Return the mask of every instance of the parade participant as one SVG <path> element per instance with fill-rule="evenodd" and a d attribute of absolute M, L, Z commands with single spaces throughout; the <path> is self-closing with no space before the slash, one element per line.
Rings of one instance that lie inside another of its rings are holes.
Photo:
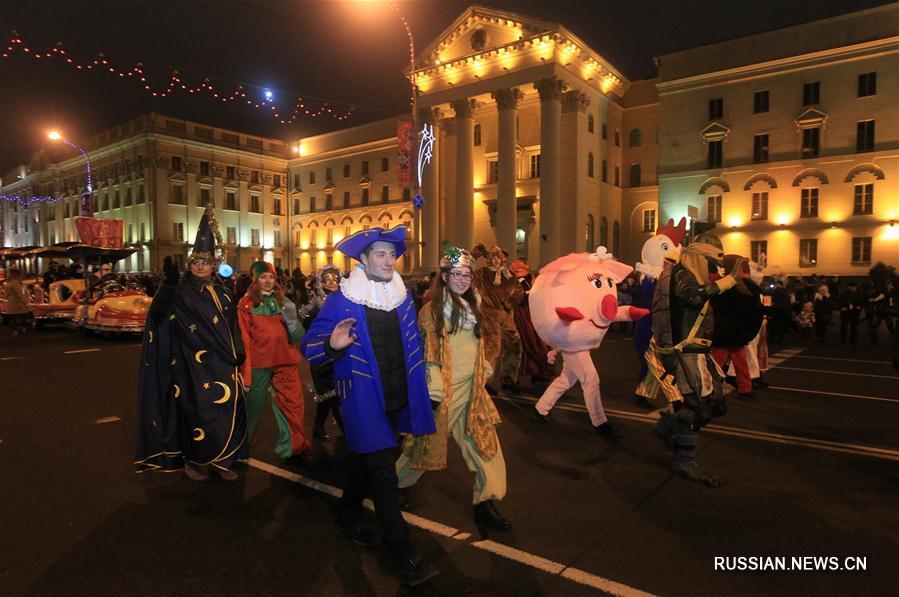
<path fill-rule="evenodd" d="M 840 296 L 838 300 L 840 312 L 840 319 L 841 323 L 840 332 L 841 343 L 845 344 L 848 339 L 851 344 L 856 344 L 858 333 L 858 327 L 863 304 L 863 297 L 861 293 L 858 289 L 858 284 L 854 281 L 849 281 L 846 288 Z"/>
<path fill-rule="evenodd" d="M 488 381 L 494 390 L 501 384 L 504 389 L 518 390 L 518 373 L 521 357 L 521 341 L 512 316 L 513 309 L 523 297 L 521 288 L 506 266 L 507 254 L 499 245 L 495 245 L 485 254 L 487 265 L 475 271 L 474 285 L 483 300 L 481 312 L 486 357 L 493 369 L 493 379 Z"/>
<path fill-rule="evenodd" d="M 230 469 L 237 458 L 247 458 L 245 403 L 238 370 L 244 359 L 244 351 L 238 326 L 236 308 L 229 293 L 218 283 L 212 272 L 220 261 L 215 249 L 221 242 L 211 208 L 207 209 L 200 222 L 187 271 L 181 280 L 171 258 L 166 258 L 166 284 L 158 289 L 150 308 L 144 334 L 139 385 L 139 428 L 136 466 L 140 470 L 184 470 L 189 478 L 196 481 L 207 480 L 211 471 L 226 481 L 237 481 L 237 474 Z"/>
<path fill-rule="evenodd" d="M 312 368 L 313 383 L 311 389 L 317 405 L 316 415 L 313 430 L 313 437 L 325 442 L 331 442 L 333 437 L 328 434 L 325 426 L 329 413 L 332 414 L 340 430 L 344 432 L 343 420 L 339 408 L 339 401 L 333 399 L 336 395 L 336 387 L 334 381 L 333 363 L 329 362 L 321 366 Z M 328 264 L 319 269 L 312 278 L 312 288 L 309 294 L 309 303 L 299 311 L 305 326 L 309 327 L 320 311 L 327 297 L 331 294 L 340 290 L 341 271 L 335 266 Z"/>
<path fill-rule="evenodd" d="M 748 261 L 749 279 L 758 287 L 757 296 L 763 315 L 759 331 L 753 339 L 746 345 L 746 355 L 753 387 L 766 387 L 770 385 L 761 377 L 768 369 L 768 363 L 767 318 L 771 312 L 770 297 L 766 296 L 762 290 L 761 286 L 764 280 L 764 275 L 767 265 L 767 259 L 765 254 L 761 252 L 758 262 Z M 736 387 L 736 370 L 732 361 L 727 371 L 726 380 Z"/>
<path fill-rule="evenodd" d="M 634 269 L 640 276 L 640 286 L 635 298 L 634 305 L 651 311 L 656 284 L 666 262 L 677 263 L 680 252 L 680 246 L 686 230 L 686 218 L 681 218 L 676 227 L 672 218 L 666 225 L 658 227 L 656 234 L 648 239 L 644 244 L 641 251 L 641 261 L 637 262 Z M 634 323 L 634 340 L 640 367 L 639 380 L 643 379 L 648 371 L 644 356 L 649 347 L 650 339 L 652 335 L 652 317 L 651 313 Z"/>
<path fill-rule="evenodd" d="M 648 314 L 647 310 L 631 306 L 618 306 L 616 284 L 621 281 L 634 269 L 615 260 L 605 247 L 599 246 L 594 254 L 575 253 L 556 259 L 541 269 L 530 294 L 530 310 L 536 331 L 553 350 L 550 354 L 550 362 L 554 361 L 557 352 L 561 353 L 563 360 L 562 373 L 549 386 L 536 404 L 532 416 L 541 422 L 549 423 L 548 414 L 555 404 L 570 387 L 580 382 L 591 423 L 597 433 L 607 436 L 615 435 L 617 427 L 608 420 L 603 408 L 600 391 L 600 379 L 589 351 L 599 347 L 610 325 L 618 321 L 634 321 Z"/>
<path fill-rule="evenodd" d="M 16 268 L 10 268 L 9 274 L 4 283 L 2 289 L 2 296 L 6 300 L 5 317 L 9 322 L 11 327 L 13 336 L 24 335 L 27 331 L 30 314 L 28 293 L 22 284 L 20 270 Z"/>
<path fill-rule="evenodd" d="M 335 380 L 344 419 L 346 446 L 357 455 L 338 506 L 338 532 L 361 546 L 376 547 L 381 539 L 361 525 L 364 497 L 371 497 L 380 528 L 403 582 L 411 586 L 420 585 L 437 575 L 437 570 L 414 553 L 408 538 L 408 529 L 400 508 L 394 452 L 397 433 L 421 435 L 435 432 L 413 299 L 396 270 L 396 259 L 405 252 L 405 227 L 398 226 L 389 230 L 374 228 L 358 232 L 340 241 L 336 247 L 347 256 L 361 262 L 340 285 L 341 291 L 330 294 L 303 341 L 303 353 L 314 368 L 333 360 Z"/>
<path fill-rule="evenodd" d="M 709 277 L 724 261 L 723 245 L 716 235 L 702 232 L 682 251 L 679 264 L 665 267 L 658 281 L 653 302 L 653 336 L 646 357 L 649 372 L 638 391 L 661 408 L 661 417 L 652 432 L 673 450 L 673 471 L 689 480 L 715 487 L 720 485 L 718 478 L 699 469 L 695 456 L 699 430 L 713 417 L 722 416 L 726 411 L 721 385 L 723 375 L 710 353 L 714 322 L 710 298 L 735 287 L 743 261 L 735 260 L 733 269 L 713 283 Z"/>
<path fill-rule="evenodd" d="M 750 399 L 754 397 L 748 345 L 759 333 L 763 319 L 763 312 L 760 299 L 761 290 L 750 278 L 748 263 L 739 255 L 725 255 L 723 262 L 724 271 L 734 271 L 739 260 L 742 264 L 736 279 L 735 291 L 719 294 L 711 298 L 711 308 L 715 313 L 712 340 L 712 357 L 720 368 L 726 369 L 729 362 L 733 364 L 738 399 Z M 710 275 L 710 280 L 714 282 L 722 277 L 716 273 Z"/>
<path fill-rule="evenodd" d="M 479 297 L 472 285 L 474 259 L 467 250 L 444 245 L 440 263 L 440 275 L 435 278 L 430 301 L 419 314 L 419 326 L 424 338 L 424 356 L 430 397 L 435 411 L 436 433 L 407 439 L 404 450 L 396 465 L 400 490 L 410 487 L 420 479 L 424 471 L 446 469 L 448 436 L 456 442 L 469 469 L 475 476 L 473 499 L 476 524 L 504 530 L 512 526 L 497 510 L 493 500 L 502 500 L 506 492 L 506 467 L 495 429 L 500 420 L 497 410 L 485 388 L 485 380 L 492 373 L 484 355 L 480 326 Z"/>
<path fill-rule="evenodd" d="M 529 294 L 533 286 L 534 277 L 530 271 L 526 258 L 518 258 L 512 262 L 509 269 L 518 282 L 521 289 L 522 299 L 515 307 L 513 313 L 513 319 L 521 340 L 522 356 L 519 374 L 529 376 L 534 386 L 547 386 L 555 376 L 553 368 L 549 363 L 547 359 L 549 348 L 542 340 L 534 328 L 529 309 Z"/>
<path fill-rule="evenodd" d="M 272 409 L 279 431 L 274 453 L 285 459 L 296 456 L 307 457 L 312 454 L 312 447 L 304 433 L 304 397 L 297 365 L 302 358 L 295 344 L 301 340 L 305 331 L 298 319 L 295 305 L 284 297 L 282 286 L 277 282 L 275 267 L 264 260 L 252 263 L 249 274 L 253 280 L 245 295 L 238 303 L 238 320 L 246 355 L 241 371 L 246 398 L 247 436 L 251 441 L 268 396 L 273 393 Z"/>

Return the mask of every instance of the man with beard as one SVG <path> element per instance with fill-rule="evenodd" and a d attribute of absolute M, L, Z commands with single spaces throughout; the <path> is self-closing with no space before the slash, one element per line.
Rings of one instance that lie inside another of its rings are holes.
<path fill-rule="evenodd" d="M 213 473 L 226 481 L 237 481 L 237 475 L 231 468 L 235 460 L 247 457 L 245 404 L 238 370 L 245 357 L 237 322 L 237 310 L 230 294 L 212 273 L 222 258 L 216 255 L 216 241 L 220 240 L 210 208 L 201 219 L 192 254 L 188 260 L 188 270 L 181 280 L 170 258 L 165 258 L 166 284 L 157 291 L 149 311 L 143 342 L 139 388 L 140 421 L 136 465 L 139 470 L 183 470 L 190 479 L 203 482 Z"/>
<path fill-rule="evenodd" d="M 492 379 L 487 384 L 495 390 L 500 383 L 504 389 L 517 390 L 522 347 L 521 342 L 513 317 L 514 308 L 524 296 L 517 280 L 510 272 L 506 266 L 507 253 L 497 245 L 493 245 L 485 255 L 487 265 L 475 271 L 474 285 L 482 298 L 482 322 L 484 330 L 484 349 L 487 362 L 491 364 L 494 372 Z"/>

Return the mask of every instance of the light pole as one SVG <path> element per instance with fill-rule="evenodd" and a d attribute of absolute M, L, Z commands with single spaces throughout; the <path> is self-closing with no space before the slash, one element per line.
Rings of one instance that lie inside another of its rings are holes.
<path fill-rule="evenodd" d="M 81 196 L 80 215 L 88 217 L 92 216 L 92 209 L 90 200 L 92 193 L 92 185 L 91 166 L 88 154 L 84 149 L 65 138 L 57 131 L 53 131 L 48 134 L 48 138 L 54 141 L 61 141 L 67 145 L 79 151 L 85 160 L 86 168 L 86 193 Z"/>

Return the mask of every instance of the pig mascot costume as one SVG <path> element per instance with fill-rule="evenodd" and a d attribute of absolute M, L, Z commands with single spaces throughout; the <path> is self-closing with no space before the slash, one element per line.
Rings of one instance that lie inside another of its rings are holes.
<path fill-rule="evenodd" d="M 646 309 L 630 306 L 617 306 L 617 286 L 634 268 L 616 261 L 605 247 L 598 247 L 594 254 L 575 253 L 556 259 L 541 270 L 530 293 L 530 308 L 532 320 L 537 333 L 553 350 L 548 357 L 553 361 L 556 353 L 561 353 L 563 360 L 563 371 L 550 385 L 536 404 L 534 418 L 548 424 L 548 413 L 565 392 L 577 382 L 581 383 L 585 402 L 592 424 L 598 433 L 608 436 L 615 434 L 615 426 L 608 421 L 601 402 L 599 377 L 589 351 L 598 347 L 612 322 L 637 320 L 649 313 Z"/>

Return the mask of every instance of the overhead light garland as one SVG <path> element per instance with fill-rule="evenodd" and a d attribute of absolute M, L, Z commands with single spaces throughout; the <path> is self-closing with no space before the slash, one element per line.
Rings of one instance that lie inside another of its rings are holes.
<path fill-rule="evenodd" d="M 116 66 L 100 51 L 92 61 L 80 62 L 70 56 L 60 41 L 48 50 L 36 50 L 27 45 L 16 32 L 12 30 L 7 46 L 0 55 L 1 59 L 8 59 L 18 52 L 39 61 L 58 60 L 67 64 L 78 71 L 104 72 L 119 79 L 135 81 L 151 97 L 168 97 L 179 93 L 191 95 L 204 95 L 215 101 L 226 103 L 236 102 L 260 110 L 265 109 L 282 124 L 289 125 L 301 117 L 319 118 L 328 117 L 338 121 L 349 120 L 356 106 L 342 102 L 307 96 L 298 96 L 292 108 L 281 110 L 275 102 L 275 94 L 272 90 L 248 84 L 237 83 L 229 90 L 213 85 L 211 77 L 205 77 L 200 84 L 192 85 L 183 79 L 178 70 L 171 71 L 168 83 L 162 86 L 155 86 L 151 83 L 142 63 L 138 62 L 132 68 L 124 69 Z M 258 89 L 262 92 L 260 99 L 253 99 L 246 90 Z"/>
<path fill-rule="evenodd" d="M 16 202 L 27 208 L 33 203 L 42 202 L 55 202 L 63 199 L 63 197 L 47 196 L 35 196 L 26 198 L 16 195 L 0 195 L 0 200 L 3 200 L 12 202 Z"/>

